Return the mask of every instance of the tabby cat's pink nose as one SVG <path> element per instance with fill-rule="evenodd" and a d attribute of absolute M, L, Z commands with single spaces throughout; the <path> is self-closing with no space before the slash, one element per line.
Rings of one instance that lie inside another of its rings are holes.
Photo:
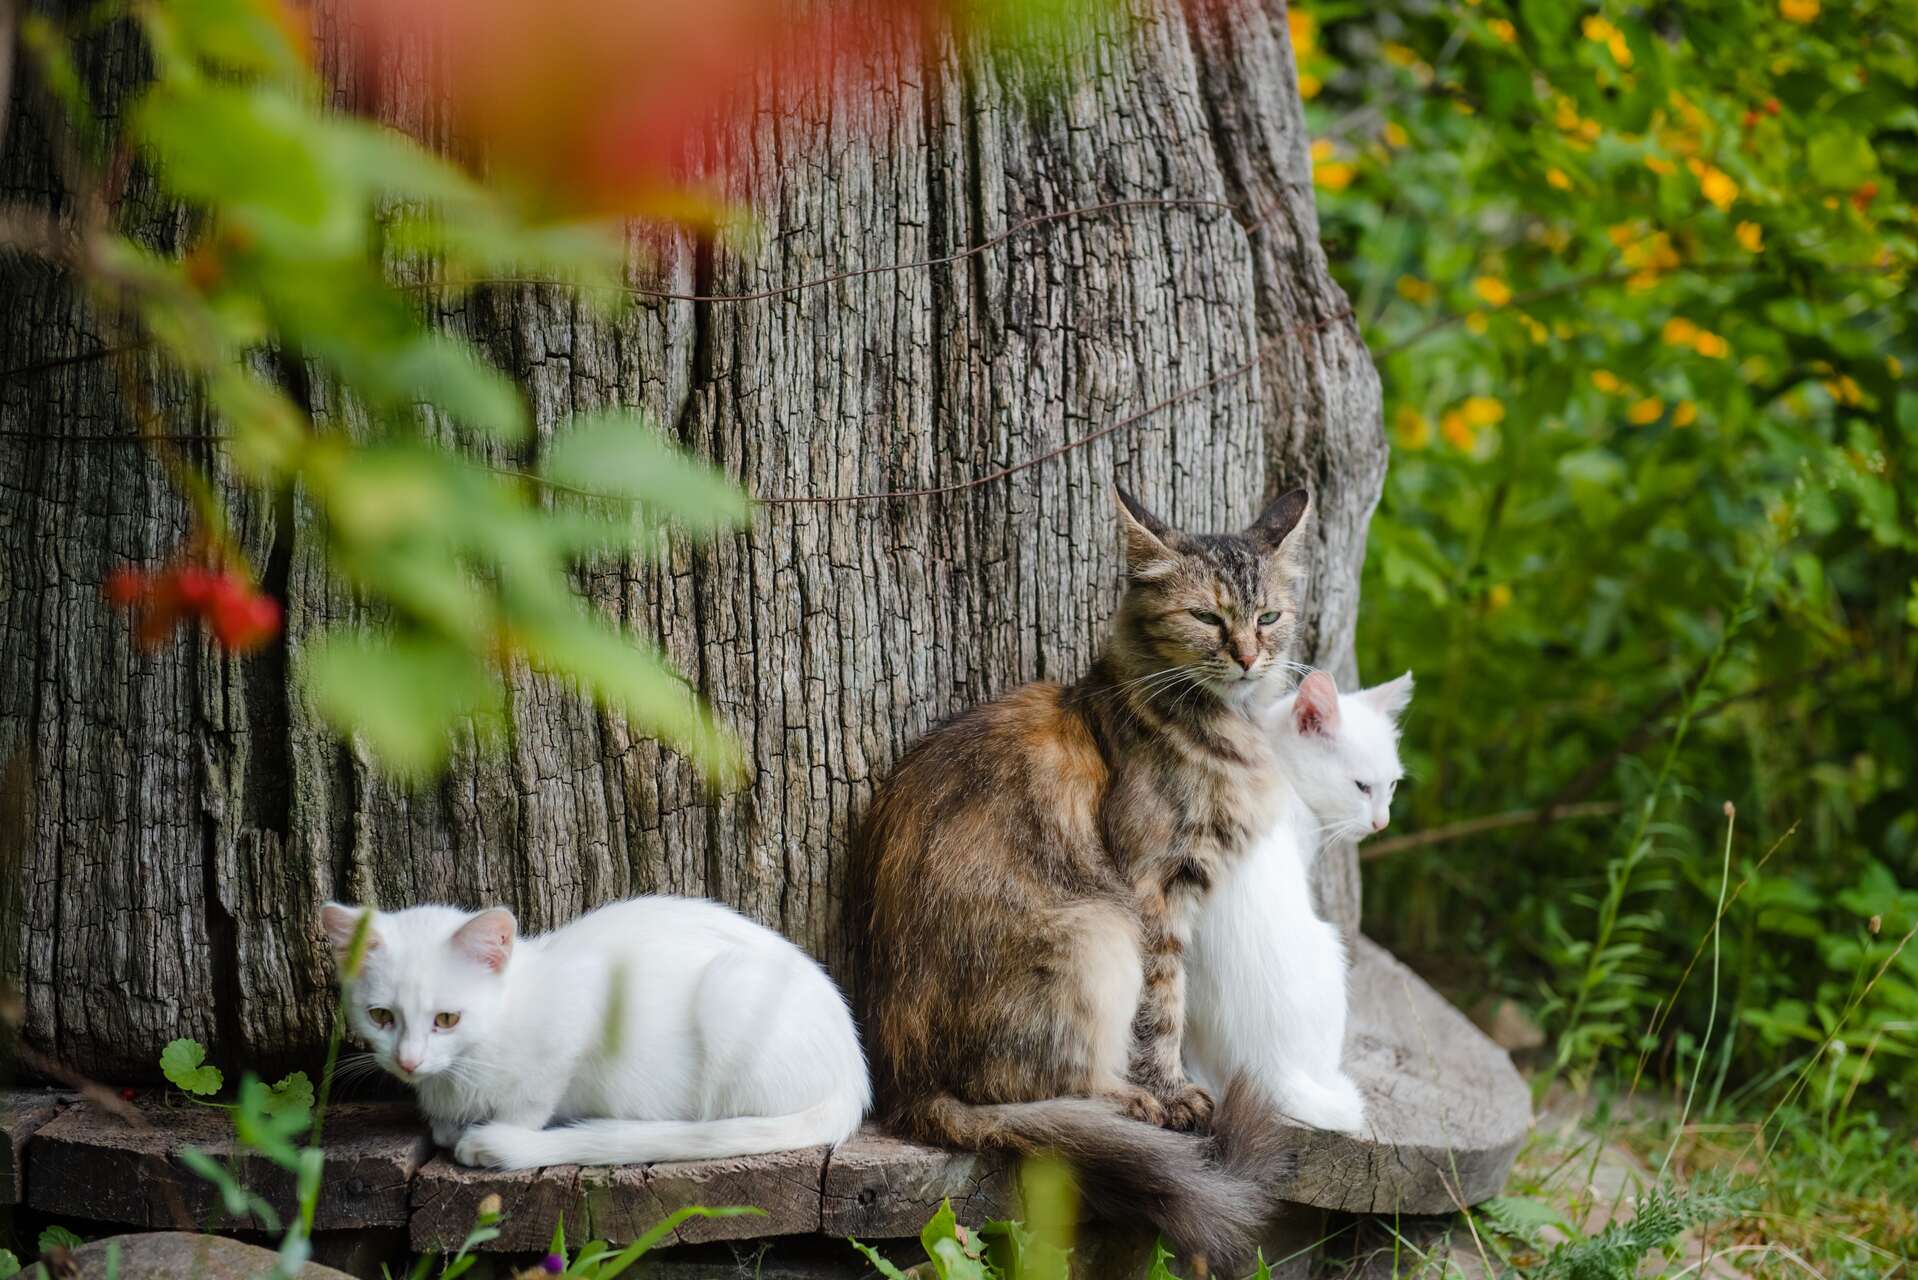
<path fill-rule="evenodd" d="M 1236 660 L 1243 670 L 1249 671 L 1257 660 L 1257 652 L 1238 652 L 1234 655 Z"/>

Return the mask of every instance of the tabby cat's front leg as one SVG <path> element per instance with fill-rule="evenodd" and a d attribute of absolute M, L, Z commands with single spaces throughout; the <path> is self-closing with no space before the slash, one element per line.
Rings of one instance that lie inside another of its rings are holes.
<path fill-rule="evenodd" d="M 1164 1110 L 1164 1127 L 1199 1132 L 1209 1127 L 1214 1104 L 1209 1092 L 1187 1079 L 1183 1064 L 1183 1030 L 1185 1021 L 1184 921 L 1190 914 L 1162 894 L 1153 894 L 1142 914 L 1144 953 L 1144 982 L 1134 1026 L 1133 1080 L 1159 1100 Z"/>

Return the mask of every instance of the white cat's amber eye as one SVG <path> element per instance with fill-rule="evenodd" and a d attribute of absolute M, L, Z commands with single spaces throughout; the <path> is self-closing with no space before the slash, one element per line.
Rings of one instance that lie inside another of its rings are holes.
<path fill-rule="evenodd" d="M 1259 616 L 1258 623 L 1261 626 L 1271 626 L 1279 620 L 1280 614 L 1278 611 L 1267 611 Z"/>
<path fill-rule="evenodd" d="M 444 1030 L 450 1030 L 458 1024 L 461 1016 L 458 1012 L 441 1012 L 435 1015 L 434 1024 L 437 1029 Z"/>
<path fill-rule="evenodd" d="M 1372 787 L 1370 783 L 1359 780 L 1356 784 L 1358 789 L 1361 793 L 1369 796 L 1372 792 Z"/>
<path fill-rule="evenodd" d="M 367 1011 L 368 1017 L 376 1026 L 384 1029 L 392 1026 L 394 1022 L 394 1016 L 390 1010 L 382 1007 L 370 1007 Z"/>

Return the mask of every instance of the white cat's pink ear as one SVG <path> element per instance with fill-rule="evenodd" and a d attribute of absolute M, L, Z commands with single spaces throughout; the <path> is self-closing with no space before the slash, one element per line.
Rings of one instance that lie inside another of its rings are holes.
<path fill-rule="evenodd" d="M 337 957 L 343 957 L 349 950 L 366 909 L 329 901 L 321 907 L 320 920 L 329 944 Z M 382 944 L 378 931 L 369 925 L 363 950 L 369 954 Z"/>
<path fill-rule="evenodd" d="M 511 953 L 517 929 L 515 917 L 506 908 L 493 908 L 475 915 L 459 928 L 452 937 L 452 945 L 474 961 L 495 972 L 503 971 Z"/>
<path fill-rule="evenodd" d="M 1312 671 L 1301 681 L 1294 705 L 1293 714 L 1297 731 L 1303 736 L 1319 734 L 1328 736 L 1336 732 L 1339 724 L 1339 697 L 1334 680 L 1323 671 Z"/>
<path fill-rule="evenodd" d="M 1361 695 L 1378 711 L 1394 722 L 1398 721 L 1409 702 L 1413 692 L 1414 682 L 1413 675 L 1409 670 L 1391 681 L 1363 690 Z"/>

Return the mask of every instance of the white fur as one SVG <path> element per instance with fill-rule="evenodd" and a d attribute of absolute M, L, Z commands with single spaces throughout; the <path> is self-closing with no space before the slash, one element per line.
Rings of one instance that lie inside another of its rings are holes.
<path fill-rule="evenodd" d="M 1216 1091 L 1242 1073 L 1286 1115 L 1319 1128 L 1357 1133 L 1364 1125 L 1364 1098 L 1341 1067 L 1348 999 L 1345 945 L 1338 929 L 1314 912 L 1309 872 L 1325 840 L 1348 835 L 1362 837 L 1387 825 L 1392 792 L 1401 776 L 1396 719 L 1411 695 L 1411 674 L 1361 693 L 1340 696 L 1322 673 L 1315 673 L 1272 710 L 1273 739 L 1282 770 L 1282 799 L 1277 824 L 1208 893 L 1188 951 L 1185 1059 L 1189 1075 Z"/>
<path fill-rule="evenodd" d="M 515 939 L 511 914 L 499 909 L 476 914 L 433 904 L 375 916 L 361 975 L 351 990 L 348 1021 L 382 1067 L 413 1085 L 436 1138 L 462 1163 L 512 1169 L 564 1163 L 607 1164 L 738 1156 L 840 1142 L 855 1131 L 871 1099 L 866 1066 L 844 998 L 822 969 L 789 941 L 715 903 L 671 897 L 647 897 L 607 905 L 549 934 Z M 359 910 L 328 903 L 322 920 L 337 950 L 347 947 Z M 435 1028 L 438 1013 L 458 1013 L 456 1027 Z M 378 1027 L 372 1009 L 389 1010 L 393 1025 Z"/>

